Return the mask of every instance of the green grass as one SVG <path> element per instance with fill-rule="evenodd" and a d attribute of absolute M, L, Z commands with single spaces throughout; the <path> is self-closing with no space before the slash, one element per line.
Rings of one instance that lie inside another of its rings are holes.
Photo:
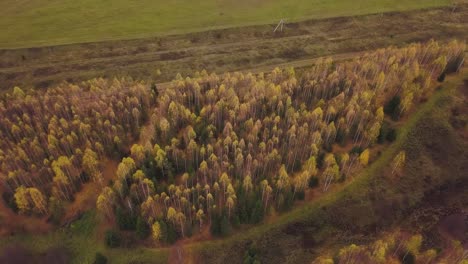
<path fill-rule="evenodd" d="M 0 48 L 13 48 L 101 41 L 105 40 L 137 38 L 177 33 L 183 33 L 218 28 L 233 27 L 258 24 L 276 23 L 282 18 L 292 21 L 330 17 L 359 15 L 391 11 L 398 11 L 449 5 L 452 0 L 326 0 L 254 0 L 250 1 L 244 0 L 233 1 L 229 0 L 204 0 L 200 1 L 186 0 L 99 0 L 2 0 L 0 4 Z"/>
<path fill-rule="evenodd" d="M 105 246 L 103 241 L 97 235 L 95 226 L 99 220 L 95 211 L 91 211 L 84 214 L 82 218 L 74 222 L 67 228 L 63 228 L 44 235 L 33 235 L 27 234 L 14 236 L 0 239 L 0 249 L 13 245 L 21 245 L 35 254 L 43 254 L 53 248 L 65 248 L 68 252 L 72 260 L 71 264 L 89 264 L 93 263 L 96 253 L 100 252 L 108 258 L 109 263 L 126 264 L 136 261 L 147 263 L 165 263 L 168 252 L 164 249 L 149 249 L 145 248 L 131 249 L 125 249 L 121 248 L 115 249 L 110 249 Z"/>

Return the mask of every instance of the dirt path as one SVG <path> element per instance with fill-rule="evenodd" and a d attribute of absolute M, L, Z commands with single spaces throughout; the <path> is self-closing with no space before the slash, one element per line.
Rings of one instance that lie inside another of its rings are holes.
<path fill-rule="evenodd" d="M 102 185 L 92 181 L 88 182 L 83 185 L 81 190 L 74 195 L 74 200 L 71 204 L 67 206 L 65 214 L 62 220 L 62 224 L 70 222 L 84 212 L 93 208 L 95 208 L 97 198 L 100 193 L 103 186 L 107 186 L 109 181 L 115 177 L 115 173 L 117 169 L 118 162 L 113 160 L 106 160 L 103 162 L 104 166 L 102 173 L 103 179 Z"/>
<path fill-rule="evenodd" d="M 169 256 L 168 261 L 169 264 L 184 264 L 188 262 L 185 262 L 185 252 L 184 247 L 180 244 L 182 243 L 177 243 L 172 247 L 171 247 Z"/>

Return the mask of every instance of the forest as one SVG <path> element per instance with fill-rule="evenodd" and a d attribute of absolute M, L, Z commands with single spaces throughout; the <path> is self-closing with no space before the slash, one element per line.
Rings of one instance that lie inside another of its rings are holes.
<path fill-rule="evenodd" d="M 3 195 L 11 207 L 20 214 L 59 218 L 63 209 L 85 182 L 93 182 L 103 187 L 95 205 L 105 220 L 111 222 L 119 230 L 135 231 L 141 240 L 149 237 L 158 244 L 170 243 L 208 229 L 213 236 L 224 236 L 242 225 L 259 224 L 266 216 L 290 210 L 297 200 L 304 200 L 311 189 L 327 192 L 333 184 L 343 182 L 371 163 L 380 149 L 398 137 L 391 125 L 405 117 L 415 106 L 429 98 L 436 87 L 435 83 L 444 79 L 446 74 L 458 70 L 463 60 L 465 44 L 455 41 L 442 45 L 432 41 L 424 44 L 413 44 L 403 48 L 382 49 L 349 61 L 339 62 L 323 59 L 299 75 L 291 68 L 258 75 L 237 72 L 218 75 L 203 71 L 184 79 L 179 75 L 167 88 L 159 89 L 156 85 L 125 79 L 95 79 L 77 84 L 66 83 L 46 90 L 24 91 L 17 87 L 0 101 L 0 178 L 6 189 Z M 109 159 L 120 160 L 114 179 L 107 183 L 102 177 L 103 164 Z M 405 152 L 399 152 L 392 164 L 392 174 L 396 175 L 405 162 Z M 118 246 L 120 233 L 111 228 L 106 234 L 107 245 Z M 140 139 L 140 129 L 147 125 L 151 135 L 144 143 Z"/>
<path fill-rule="evenodd" d="M 161 88 L 154 84 L 126 79 L 95 79 L 77 84 L 66 83 L 46 90 L 23 91 L 19 86 L 0 100 L 0 178 L 5 188 L 3 196 L 18 213 L 38 217 L 60 217 L 59 211 L 71 201 L 84 183 L 93 182 L 103 187 L 95 204 L 103 219 L 116 227 L 106 232 L 105 241 L 111 247 L 119 246 L 125 233 L 134 231 L 140 239 L 150 240 L 157 245 L 162 245 L 206 231 L 215 236 L 225 236 L 234 229 L 260 223 L 269 216 L 290 210 L 298 200 L 306 200 L 310 191 L 328 192 L 335 184 L 347 181 L 373 161 L 382 149 L 398 136 L 393 126 L 405 119 L 417 105 L 427 100 L 447 73 L 456 71 L 463 62 L 465 43 L 454 41 L 444 45 L 432 41 L 403 47 L 381 49 L 352 60 L 340 62 L 325 58 L 299 74 L 292 68 L 257 74 L 234 72 L 219 75 L 202 71 L 184 79 L 180 74 L 168 87 Z M 108 159 L 120 160 L 114 179 L 108 182 L 102 179 L 102 167 Z M 397 178 L 406 158 L 403 150 L 392 160 L 392 174 Z M 139 134 L 145 125 L 151 136 L 147 140 Z"/>
<path fill-rule="evenodd" d="M 149 119 L 155 134 L 151 141 L 132 145 L 129 157 L 123 158 L 117 169 L 117 179 L 102 191 L 96 206 L 108 220 L 115 220 L 120 230 L 136 230 L 146 237 L 151 233 L 153 241 L 167 243 L 202 231 L 208 227 L 212 235 L 223 236 L 242 225 L 259 223 L 270 214 L 289 210 L 296 200 L 304 200 L 308 190 L 316 188 L 325 193 L 335 182 L 342 182 L 370 163 L 376 153 L 375 146 L 393 140 L 396 136 L 391 124 L 408 114 L 414 106 L 430 97 L 436 81 L 442 81 L 446 74 L 460 66 L 464 53 L 464 44 L 455 42 L 442 46 L 435 42 L 424 44 L 414 44 L 402 49 L 390 48 L 367 54 L 358 59 L 337 64 L 329 59 L 321 61 L 298 77 L 293 69 L 275 70 L 268 74 L 229 73 L 222 75 L 199 73 L 192 78 L 177 78 L 170 87 L 159 92 L 156 106 Z M 392 163 L 392 174 L 398 174 L 405 161 L 405 152 L 399 152 Z"/>
<path fill-rule="evenodd" d="M 108 183 L 102 181 L 101 167 L 104 157 L 117 158 L 127 151 L 129 142 L 138 137 L 140 128 L 147 118 L 147 112 L 155 103 L 154 96 L 144 84 L 124 79 L 118 80 L 95 79 L 78 85 L 66 84 L 43 91 L 25 92 L 16 86 L 12 93 L 5 95 L 0 103 L 0 139 L 0 176 L 3 186 L 7 187 L 3 195 L 19 213 L 46 215 L 63 206 L 64 202 L 70 201 L 83 183 L 92 181 L 103 186 Z"/>

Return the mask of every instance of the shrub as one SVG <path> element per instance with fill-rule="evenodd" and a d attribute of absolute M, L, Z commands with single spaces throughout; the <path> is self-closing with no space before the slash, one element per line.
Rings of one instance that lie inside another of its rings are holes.
<path fill-rule="evenodd" d="M 346 176 L 343 172 L 343 175 L 342 173 L 339 179 L 339 182 L 343 182 L 346 181 Z"/>
<path fill-rule="evenodd" d="M 238 215 L 234 215 L 232 221 L 232 225 L 234 228 L 238 228 L 240 225 L 240 220 Z"/>
<path fill-rule="evenodd" d="M 403 264 L 412 264 L 416 263 L 415 260 L 415 256 L 410 252 L 406 253 L 408 254 L 404 254 L 400 256 L 401 262 Z"/>
<path fill-rule="evenodd" d="M 107 264 L 107 257 L 106 257 L 102 254 L 98 252 L 97 252 L 95 256 L 95 259 L 93 263 L 96 264 Z"/>
<path fill-rule="evenodd" d="M 105 234 L 105 241 L 107 246 L 111 248 L 115 248 L 120 246 L 121 240 L 120 234 L 117 231 L 113 230 L 107 230 Z"/>
<path fill-rule="evenodd" d="M 438 82 L 443 82 L 445 80 L 446 74 L 444 71 L 437 79 Z"/>
<path fill-rule="evenodd" d="M 322 169 L 324 160 L 325 154 L 324 152 L 320 152 L 317 158 L 317 168 Z"/>
<path fill-rule="evenodd" d="M 350 154 L 356 154 L 360 155 L 363 151 L 362 147 L 359 146 L 355 146 L 351 149 Z"/>
<path fill-rule="evenodd" d="M 393 142 L 396 138 L 396 130 L 390 126 L 391 125 L 387 122 L 384 122 L 382 125 L 377 141 L 379 144 L 383 144 L 386 141 Z"/>
<path fill-rule="evenodd" d="M 396 139 L 397 135 L 397 133 L 395 129 L 391 128 L 388 132 L 386 138 L 387 141 L 392 142 Z"/>
<path fill-rule="evenodd" d="M 397 95 L 395 95 L 384 107 L 384 113 L 392 117 L 393 120 L 398 120 L 400 116 L 400 108 L 401 98 Z"/>
<path fill-rule="evenodd" d="M 229 234 L 231 230 L 231 228 L 229 220 L 226 214 L 224 212 L 220 214 L 222 215 L 217 214 L 213 214 L 212 217 L 212 221 L 210 231 L 212 235 L 217 236 L 225 236 Z"/>
<path fill-rule="evenodd" d="M 116 211 L 116 218 L 117 224 L 120 230 L 135 230 L 136 228 L 136 218 L 127 212 L 123 209 L 119 207 Z"/>
<path fill-rule="evenodd" d="M 252 212 L 251 217 L 251 223 L 255 224 L 259 223 L 263 220 L 264 216 L 264 211 L 263 206 L 261 200 L 258 200 L 255 204 L 255 206 Z"/>
<path fill-rule="evenodd" d="M 244 255 L 243 262 L 245 264 L 259 264 L 261 263 L 258 257 L 256 250 L 252 248 L 249 248 Z"/>
<path fill-rule="evenodd" d="M 228 215 L 224 215 L 221 220 L 220 227 L 220 235 L 222 236 L 226 236 L 230 234 L 231 230 L 231 228 L 229 220 L 227 216 Z"/>
<path fill-rule="evenodd" d="M 299 200 L 304 200 L 305 198 L 305 193 L 304 191 L 300 191 L 296 193 L 296 199 Z"/>
<path fill-rule="evenodd" d="M 136 234 L 139 239 L 145 239 L 149 236 L 150 232 L 150 229 L 147 223 L 140 217 L 137 218 L 136 227 Z"/>
<path fill-rule="evenodd" d="M 49 200 L 49 207 L 50 217 L 51 221 L 55 224 L 59 224 L 62 217 L 65 211 L 64 207 L 63 202 L 58 199 L 54 198 L 56 197 L 51 197 Z"/>
<path fill-rule="evenodd" d="M 319 185 L 319 181 L 318 177 L 311 177 L 308 184 L 309 188 L 314 188 L 318 186 Z"/>
<path fill-rule="evenodd" d="M 161 221 L 158 221 L 160 228 L 160 233 L 161 231 L 160 237 L 160 241 L 167 243 L 168 239 L 168 230 L 166 222 L 163 220 L 159 220 Z"/>
<path fill-rule="evenodd" d="M 293 205 L 294 201 L 293 194 L 292 192 L 288 191 L 284 196 L 283 200 L 280 206 L 280 211 L 287 211 L 291 209 Z"/>

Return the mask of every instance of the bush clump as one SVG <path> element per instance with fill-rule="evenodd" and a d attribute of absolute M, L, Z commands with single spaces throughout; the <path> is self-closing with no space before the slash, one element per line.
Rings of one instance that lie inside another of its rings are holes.
<path fill-rule="evenodd" d="M 113 230 L 107 230 L 105 234 L 105 241 L 107 246 L 111 248 L 115 248 L 120 246 L 121 242 L 121 237 L 119 233 L 117 231 Z"/>

